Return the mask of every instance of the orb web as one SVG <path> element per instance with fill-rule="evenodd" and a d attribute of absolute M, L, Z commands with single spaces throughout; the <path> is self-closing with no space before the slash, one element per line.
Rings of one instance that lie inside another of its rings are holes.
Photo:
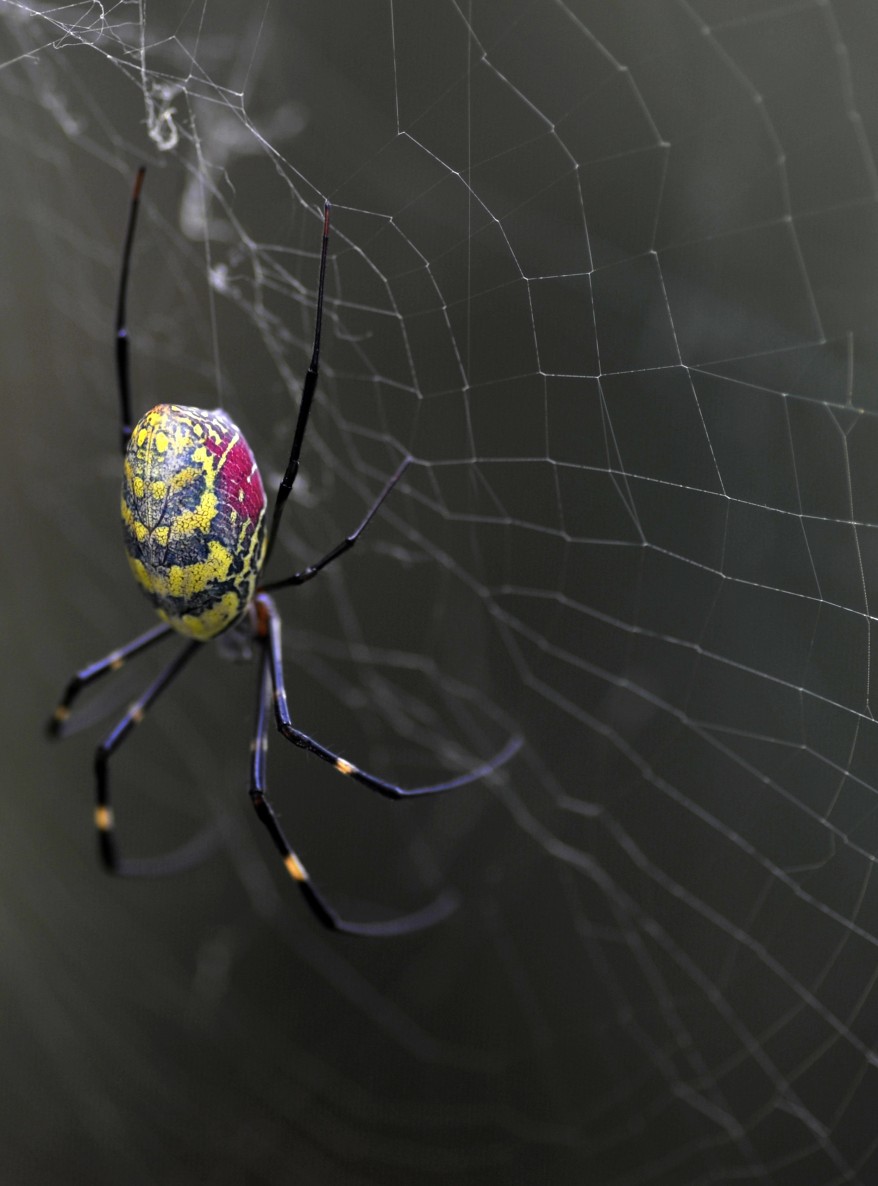
<path fill-rule="evenodd" d="M 872 610 L 878 535 L 875 302 L 874 16 L 855 0 L 664 0 L 616 6 L 551 2 L 264 6 L 130 2 L 42 6 L 0 2 L 3 266 L 0 270 L 13 569 L 8 581 L 8 670 L 30 674 L 9 709 L 17 795 L 6 834 L 4 1040 L 22 1073 L 21 1114 L 10 1113 L 4 1156 L 34 1179 L 57 1168 L 58 1149 L 32 1152 L 37 1099 L 80 1135 L 66 1155 L 94 1181 L 162 1180 L 187 1159 L 204 1173 L 280 1183 L 293 1165 L 310 1181 L 402 1183 L 443 1173 L 457 1181 L 643 1184 L 869 1182 L 875 1171 L 876 744 Z M 111 311 L 130 179 L 141 161 L 149 166 L 129 306 L 137 413 L 162 400 L 226 409 L 248 435 L 269 490 L 282 472 L 311 343 L 322 199 L 333 202 L 321 381 L 294 501 L 274 564 L 300 568 L 346 534 L 407 453 L 415 462 L 355 552 L 281 605 L 297 723 L 368 767 L 416 785 L 483 760 L 519 731 L 527 744 L 500 777 L 423 807 L 379 805 L 272 743 L 272 796 L 309 868 L 344 899 L 413 908 L 450 883 L 463 905 L 443 927 L 396 944 L 338 945 L 303 916 L 246 813 L 246 750 L 254 693 L 251 669 L 205 656 L 120 769 L 130 837 L 155 848 L 210 815 L 224 820 L 225 856 L 179 883 L 118 888 L 92 872 L 90 750 L 116 701 L 98 702 L 68 749 L 41 749 L 39 727 L 69 672 L 150 624 L 125 571 L 118 531 Z"/>

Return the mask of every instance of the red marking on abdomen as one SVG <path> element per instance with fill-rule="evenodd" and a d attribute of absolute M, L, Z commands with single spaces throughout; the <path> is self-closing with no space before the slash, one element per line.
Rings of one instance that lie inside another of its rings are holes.
<path fill-rule="evenodd" d="M 244 438 L 239 438 L 235 445 L 230 449 L 217 476 L 218 494 L 221 500 L 231 509 L 236 509 L 241 517 L 255 524 L 266 505 L 266 498 L 260 475 L 251 451 Z M 243 491 L 243 498 L 239 497 Z"/>

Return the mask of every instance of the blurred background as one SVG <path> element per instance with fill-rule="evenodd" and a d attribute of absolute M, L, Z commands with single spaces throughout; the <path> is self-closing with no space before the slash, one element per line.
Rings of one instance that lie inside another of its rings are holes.
<path fill-rule="evenodd" d="M 878 729 L 874 718 L 878 557 L 878 167 L 878 15 L 868 0 L 633 0 L 623 5 L 483 0 L 425 5 L 153 0 L 51 8 L 0 0 L 0 346 L 2 397 L 4 803 L 0 833 L 0 1054 L 6 1086 L 0 1117 L 0 1175 L 5 1183 L 460 1183 L 647 1184 L 872 1182 L 876 1172 Z M 152 612 L 130 579 L 121 541 L 112 313 L 131 181 L 139 163 L 148 167 L 129 301 L 137 414 L 161 400 L 225 407 L 248 435 L 269 488 L 283 471 L 310 349 L 323 199 L 333 202 L 320 391 L 272 575 L 305 566 L 352 529 L 406 453 L 416 461 L 357 549 L 306 587 L 281 593 L 290 708 L 298 725 L 363 767 L 408 786 L 454 777 L 523 735 L 524 748 L 492 778 L 422 803 L 389 804 L 273 736 L 268 773 L 274 803 L 303 860 L 337 908 L 358 920 L 407 913 L 452 890 L 461 905 L 440 927 L 391 941 L 324 934 L 290 884 L 246 798 L 256 670 L 207 648 L 112 762 L 119 840 L 128 855 L 164 853 L 217 820 L 222 851 L 193 873 L 166 881 L 111 881 L 97 867 L 92 822 L 94 748 L 166 655 L 144 656 L 83 699 L 68 740 L 50 744 L 43 727 L 71 673 L 152 625 Z"/>

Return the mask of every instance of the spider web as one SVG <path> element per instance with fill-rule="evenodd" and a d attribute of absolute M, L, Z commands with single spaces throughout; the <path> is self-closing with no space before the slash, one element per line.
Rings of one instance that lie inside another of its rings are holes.
<path fill-rule="evenodd" d="M 6 423 L 7 631 L 9 794 L 3 825 L 0 1048 L 15 1095 L 2 1121 L 4 1176 L 15 1183 L 244 1181 L 669 1184 L 873 1182 L 878 1163 L 875 1129 L 878 936 L 874 597 L 878 550 L 876 20 L 866 0 L 392 3 L 244 6 L 228 2 L 41 5 L 0 2 L 2 332 Z M 452 885 L 462 906 L 441 928 L 393 942 L 345 942 L 320 933 L 287 883 L 246 803 L 254 672 L 205 654 L 114 763 L 122 841 L 135 851 L 162 852 L 210 818 L 222 821 L 223 856 L 175 882 L 110 884 L 95 871 L 89 829 L 93 728 L 147 680 L 148 661 L 83 707 L 83 732 L 58 749 L 40 743 L 40 728 L 70 671 L 148 627 L 151 616 L 128 579 L 119 538 L 112 310 L 130 178 L 143 160 L 149 165 L 129 303 L 136 402 L 222 403 L 245 429 L 270 485 L 284 464 L 311 339 L 322 198 L 334 203 L 321 383 L 278 562 L 299 568 L 347 534 L 406 453 L 416 462 L 354 553 L 282 602 L 292 712 L 299 725 L 368 768 L 414 786 L 478 764 L 520 731 L 525 748 L 490 781 L 429 803 L 392 807 L 273 742 L 269 783 L 284 824 L 322 888 L 348 914 L 413 910 Z"/>

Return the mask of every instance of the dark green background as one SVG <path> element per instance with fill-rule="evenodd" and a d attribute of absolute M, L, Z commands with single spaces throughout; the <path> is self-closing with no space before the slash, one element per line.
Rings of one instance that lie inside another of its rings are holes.
<path fill-rule="evenodd" d="M 469 1183 L 636 1184 L 870 1182 L 875 1175 L 876 739 L 872 709 L 876 548 L 876 18 L 867 0 L 785 6 L 750 1 L 414 4 L 185 5 L 137 4 L 36 16 L 0 2 L 0 346 L 2 350 L 4 787 L 0 834 L 0 1177 L 7 1183 Z M 526 748 L 496 779 L 429 803 L 390 805 L 274 740 L 269 767 L 274 800 L 304 860 L 339 907 L 360 918 L 413 909 L 453 886 L 462 906 L 441 928 L 392 942 L 346 941 L 321 932 L 282 872 L 246 801 L 255 672 L 205 653 L 113 764 L 121 839 L 131 853 L 163 852 L 215 817 L 224 821 L 225 852 L 193 875 L 161 883 L 111 882 L 96 867 L 92 829 L 92 747 L 153 669 L 127 670 L 83 706 L 83 731 L 52 747 L 42 728 L 70 672 L 151 624 L 125 566 L 119 524 L 111 310 L 131 175 L 141 160 L 149 169 L 130 303 L 136 402 L 223 403 L 248 434 L 269 483 L 283 465 L 309 347 L 322 198 L 334 203 L 323 380 L 278 567 L 306 564 L 351 529 L 406 451 L 418 462 L 357 551 L 305 589 L 282 594 L 290 700 L 297 723 L 366 767 L 413 785 L 467 769 L 521 731 Z M 212 234 L 184 234 L 180 203 L 199 177 L 211 195 Z M 162 86 L 181 134 L 175 149 L 158 152 L 144 121 Z M 227 277 L 225 293 L 207 284 L 209 266 Z"/>

